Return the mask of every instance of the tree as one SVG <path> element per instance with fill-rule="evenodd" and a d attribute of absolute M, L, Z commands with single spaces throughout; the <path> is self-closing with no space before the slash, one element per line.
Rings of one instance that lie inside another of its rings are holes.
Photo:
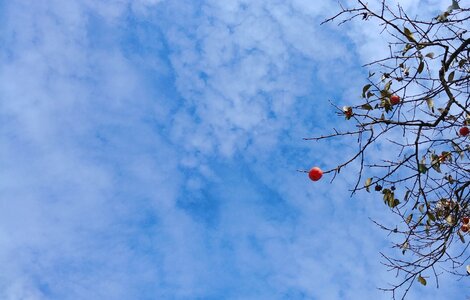
<path fill-rule="evenodd" d="M 335 177 L 345 167 L 354 162 L 359 162 L 359 175 L 352 192 L 365 191 L 378 193 L 385 204 L 396 217 L 396 224 L 389 226 L 376 222 L 380 227 L 389 232 L 399 253 L 392 255 L 382 254 L 384 264 L 391 270 L 396 271 L 399 282 L 382 289 L 391 292 L 394 298 L 405 298 L 410 288 L 417 282 L 426 285 L 431 276 L 439 286 L 439 275 L 446 271 L 459 276 L 467 276 L 466 262 L 469 258 L 467 251 L 469 243 L 464 240 L 469 227 L 468 220 L 470 216 L 470 150 L 468 130 L 470 123 L 470 62 L 470 40 L 468 30 L 470 26 L 470 10 L 454 0 L 446 11 L 436 13 L 433 18 L 423 19 L 409 16 L 402 6 L 382 0 L 375 9 L 361 0 L 357 0 L 356 6 L 352 8 L 341 7 L 340 12 L 324 22 L 339 22 L 339 24 L 360 20 L 364 22 L 377 21 L 387 39 L 390 52 L 387 56 L 364 65 L 368 70 L 367 82 L 362 88 L 362 95 L 357 102 L 341 107 L 334 105 L 339 115 L 348 120 L 351 129 L 346 131 L 334 130 L 333 134 L 305 139 L 316 141 L 335 138 L 356 138 L 359 144 L 357 152 L 350 158 L 323 173 L 332 173 Z M 390 150 L 374 156 L 377 146 L 384 147 Z"/>

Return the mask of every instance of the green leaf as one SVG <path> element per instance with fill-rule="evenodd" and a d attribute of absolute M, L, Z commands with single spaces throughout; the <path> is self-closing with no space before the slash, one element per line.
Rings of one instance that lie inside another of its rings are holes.
<path fill-rule="evenodd" d="M 391 80 L 387 82 L 384 87 L 384 91 L 389 91 L 392 84 L 392 80 Z"/>
<path fill-rule="evenodd" d="M 422 73 L 422 72 L 424 69 L 424 61 L 421 61 L 418 67 L 417 72 L 418 74 Z"/>
<path fill-rule="evenodd" d="M 426 101 L 427 105 L 430 111 L 431 110 L 434 114 L 435 109 L 434 111 L 434 102 L 432 98 L 427 98 Z"/>
<path fill-rule="evenodd" d="M 366 97 L 367 99 L 375 95 L 373 92 L 369 91 L 368 90 Z"/>
<path fill-rule="evenodd" d="M 373 110 L 373 107 L 368 103 L 362 105 L 361 106 L 360 108 L 366 110 Z"/>
<path fill-rule="evenodd" d="M 365 98 L 366 96 L 366 92 L 369 90 L 372 85 L 370 84 L 366 84 L 363 88 L 362 93 L 362 97 Z"/>
<path fill-rule="evenodd" d="M 404 33 L 407 39 L 411 42 L 416 43 L 416 41 L 413 35 L 413 34 L 408 28 L 404 27 Z"/>
<path fill-rule="evenodd" d="M 432 52 L 428 53 L 424 56 L 432 59 L 434 58 L 434 53 Z"/>
<path fill-rule="evenodd" d="M 448 78 L 448 82 L 452 82 L 454 78 L 455 72 L 456 71 L 453 71 L 449 74 Z"/>
<path fill-rule="evenodd" d="M 418 277 L 418 282 L 422 284 L 424 286 L 426 286 L 427 282 L 424 277 L 423 278 L 420 274 Z"/>
<path fill-rule="evenodd" d="M 365 182 L 365 187 L 368 193 L 369 191 L 370 193 L 370 186 L 372 182 L 372 178 L 367 178 Z"/>

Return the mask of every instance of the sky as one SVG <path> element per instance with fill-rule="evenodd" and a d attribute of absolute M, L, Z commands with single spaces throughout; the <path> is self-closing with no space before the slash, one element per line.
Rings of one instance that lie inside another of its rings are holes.
<path fill-rule="evenodd" d="M 384 51 L 384 37 L 362 23 L 319 25 L 339 9 L 337 1 L 277 0 L 268 1 L 252 0 L 52 0 L 46 1 L 0 0 L 0 263 L 0 299 L 390 299 L 390 295 L 377 289 L 397 280 L 380 262 L 379 251 L 393 253 L 387 235 L 368 219 L 394 222 L 387 208 L 372 194 L 349 195 L 358 173 L 357 163 L 342 171 L 333 182 L 330 173 L 315 184 L 297 169 L 333 168 L 356 149 L 355 142 L 347 139 L 321 142 L 303 141 L 305 137 L 317 136 L 348 125 L 343 118 L 336 115 L 328 100 L 342 105 L 359 100 L 367 72 L 360 66 Z M 427 287 L 415 285 L 409 299 L 462 299 L 470 294 L 468 283 L 443 273 L 438 290 L 430 279 Z M 441 1 L 400 1 L 411 13 L 434 14 L 450 5 Z"/>

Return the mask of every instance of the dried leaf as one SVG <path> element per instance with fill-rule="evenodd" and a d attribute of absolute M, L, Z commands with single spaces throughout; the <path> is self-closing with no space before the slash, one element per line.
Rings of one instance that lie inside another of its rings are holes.
<path fill-rule="evenodd" d="M 419 282 L 424 286 L 426 286 L 427 282 L 426 282 L 425 278 L 423 278 L 420 274 L 418 277 L 418 282 Z"/>
<path fill-rule="evenodd" d="M 413 35 L 413 34 L 408 28 L 404 27 L 404 33 L 407 39 L 411 42 L 416 43 L 416 41 Z"/>
<path fill-rule="evenodd" d="M 427 97 L 426 102 L 430 111 L 432 111 L 434 114 L 435 109 L 434 111 L 434 102 L 432 98 L 428 98 Z"/>
<path fill-rule="evenodd" d="M 411 222 L 411 221 L 413 217 L 413 214 L 410 214 L 406 219 L 405 221 L 407 225 L 408 224 Z"/>
<path fill-rule="evenodd" d="M 434 53 L 432 52 L 428 53 L 424 56 L 432 59 L 434 58 Z"/>
<path fill-rule="evenodd" d="M 451 82 L 452 82 L 454 78 L 455 72 L 456 71 L 452 71 L 448 76 L 448 80 L 446 81 Z"/>
<path fill-rule="evenodd" d="M 422 73 L 422 72 L 424 69 L 424 61 L 421 61 L 418 67 L 417 72 L 418 74 Z"/>
<path fill-rule="evenodd" d="M 367 178 L 365 182 L 365 187 L 368 193 L 369 191 L 370 193 L 370 186 L 372 182 L 372 178 Z"/>

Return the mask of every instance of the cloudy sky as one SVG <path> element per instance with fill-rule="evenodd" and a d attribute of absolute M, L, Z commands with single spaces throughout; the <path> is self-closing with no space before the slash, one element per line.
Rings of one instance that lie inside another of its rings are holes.
<path fill-rule="evenodd" d="M 366 71 L 359 66 L 383 50 L 383 37 L 374 35 L 374 26 L 319 24 L 338 10 L 338 2 L 327 0 L 43 0 L 0 0 L 0 267 L 0 299 L 389 299 L 389 295 L 376 289 L 396 280 L 380 263 L 379 251 L 390 251 L 386 234 L 372 224 L 369 217 L 387 222 L 392 221 L 381 200 L 364 193 L 351 198 L 348 191 L 357 176 L 357 164 L 345 170 L 331 183 L 329 175 L 315 184 L 297 170 L 313 167 L 332 168 L 355 149 L 354 142 L 343 140 L 318 143 L 301 140 L 345 126 L 344 118 L 337 117 L 327 100 L 343 105 L 359 98 Z M 469 282 L 442 275 L 438 290 L 431 279 L 428 287 L 415 286 L 409 298 L 460 299 L 470 295 Z M 434 14 L 450 4 L 435 0 L 401 1 L 408 11 Z"/>

